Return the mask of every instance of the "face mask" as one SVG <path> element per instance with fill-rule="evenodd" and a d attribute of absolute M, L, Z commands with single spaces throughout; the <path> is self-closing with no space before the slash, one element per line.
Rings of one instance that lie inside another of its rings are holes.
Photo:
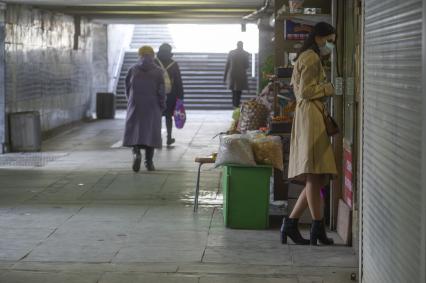
<path fill-rule="evenodd" d="M 322 56 L 326 56 L 330 54 L 333 50 L 334 48 L 334 44 L 330 42 L 326 41 L 325 45 L 324 45 L 320 47 L 319 48 L 321 57 Z"/>

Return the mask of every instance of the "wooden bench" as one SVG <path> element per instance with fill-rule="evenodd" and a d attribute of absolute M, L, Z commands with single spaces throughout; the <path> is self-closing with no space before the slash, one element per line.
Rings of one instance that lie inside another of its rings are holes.
<path fill-rule="evenodd" d="M 203 164 L 211 164 L 215 163 L 215 160 L 211 157 L 196 157 L 195 160 L 195 162 L 199 164 L 198 169 L 197 180 L 195 193 L 194 200 L 194 212 L 196 212 L 198 208 L 198 200 L 199 194 L 200 178 L 201 168 Z"/>

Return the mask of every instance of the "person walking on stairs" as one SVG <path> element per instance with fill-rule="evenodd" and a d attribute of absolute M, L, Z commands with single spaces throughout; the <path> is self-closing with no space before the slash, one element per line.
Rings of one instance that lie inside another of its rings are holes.
<path fill-rule="evenodd" d="M 172 59 L 173 55 L 172 50 L 172 46 L 167 43 L 163 43 L 159 48 L 157 55 L 156 62 L 159 67 L 163 70 L 164 79 L 165 83 L 165 91 L 167 98 L 167 105 L 166 109 L 163 114 L 165 116 L 167 132 L 167 145 L 169 146 L 176 142 L 172 136 L 173 120 L 173 115 L 175 110 L 177 98 L 183 101 L 184 97 L 184 93 L 183 86 L 180 69 L 178 63 Z"/>
<path fill-rule="evenodd" d="M 305 41 L 296 59 L 291 81 L 297 101 L 291 136 L 289 161 L 288 178 L 304 183 L 305 185 L 289 217 L 284 219 L 281 229 L 281 238 L 283 245 L 289 236 L 296 244 L 306 244 L 317 245 L 318 241 L 323 244 L 328 245 L 333 244 L 333 240 L 327 237 L 325 227 L 321 213 L 321 200 L 320 191 L 322 187 L 329 183 L 330 178 L 337 175 L 337 169 L 333 149 L 325 127 L 324 117 L 325 101 L 334 94 L 334 86 L 327 80 L 321 58 L 329 56 L 333 49 L 336 36 L 335 28 L 328 23 L 320 22 L 314 26 L 313 30 Z M 298 220 L 306 208 L 309 208 L 313 220 L 311 228 L 310 240 L 303 239 L 298 229 Z"/>
<path fill-rule="evenodd" d="M 243 49 L 243 42 L 239 41 L 237 44 L 237 49 L 230 51 L 228 55 L 224 75 L 224 83 L 228 82 L 228 87 L 232 92 L 232 100 L 233 106 L 237 108 L 240 106 L 242 91 L 248 89 L 247 69 L 249 68 L 249 53 Z"/>
<path fill-rule="evenodd" d="M 144 46 L 139 49 L 140 60 L 130 68 L 126 77 L 125 83 L 126 87 L 126 96 L 128 100 L 123 146 L 132 147 L 133 155 L 133 171 L 139 172 L 141 163 L 141 149 L 145 149 L 145 166 L 148 171 L 155 171 L 153 160 L 155 148 L 162 148 L 161 129 L 162 114 L 166 107 L 166 101 L 163 71 L 154 62 L 155 51 L 149 46 Z"/>

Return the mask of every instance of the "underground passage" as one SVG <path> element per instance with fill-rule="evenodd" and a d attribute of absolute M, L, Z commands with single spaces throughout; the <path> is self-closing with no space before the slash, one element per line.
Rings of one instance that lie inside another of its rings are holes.
<path fill-rule="evenodd" d="M 396 1 L 361 0 L 139 1 L 98 0 L 9 0 L 0 2 L 0 283 L 41 282 L 200 282 L 379 283 L 426 282 L 426 14 L 426 4 L 422 0 Z"/>

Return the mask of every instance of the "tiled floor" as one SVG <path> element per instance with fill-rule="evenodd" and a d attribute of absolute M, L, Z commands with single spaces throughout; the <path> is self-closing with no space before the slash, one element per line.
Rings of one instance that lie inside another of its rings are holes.
<path fill-rule="evenodd" d="M 155 158 L 156 172 L 150 173 L 143 170 L 138 173 L 131 172 L 131 154 L 129 149 L 118 147 L 124 123 L 123 119 L 97 121 L 84 124 L 66 131 L 44 142 L 42 153 L 56 158 L 45 158 L 42 162 L 0 163 L 0 210 L 0 283 L 25 282 L 37 283 L 64 282 L 94 283 L 143 282 L 263 282 L 300 282 L 350 282 L 350 274 L 357 271 L 357 260 L 351 248 L 336 245 L 331 247 L 304 247 L 280 244 L 278 230 L 232 230 L 224 227 L 221 208 L 222 198 L 219 187 L 219 171 L 211 166 L 206 166 L 202 174 L 201 203 L 198 213 L 192 213 L 192 202 L 196 172 L 196 167 L 192 160 L 198 155 L 206 155 L 217 150 L 218 140 L 211 137 L 229 128 L 230 112 L 190 112 L 186 129 L 175 131 L 177 143 L 174 147 L 157 150 Z M 39 153 L 30 158 L 44 158 Z"/>

